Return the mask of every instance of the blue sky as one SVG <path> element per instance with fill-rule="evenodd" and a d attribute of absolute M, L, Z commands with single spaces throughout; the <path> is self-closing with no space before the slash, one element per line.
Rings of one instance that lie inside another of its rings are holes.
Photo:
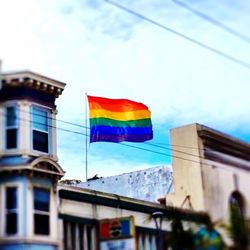
<path fill-rule="evenodd" d="M 250 118 L 249 114 L 250 70 L 234 63 L 158 27 L 144 21 L 109 4 L 102 0 L 7 0 L 0 3 L 0 57 L 3 61 L 3 71 L 28 69 L 67 83 L 65 90 L 57 101 L 58 119 L 85 126 L 85 93 L 112 98 L 126 98 L 145 103 L 151 109 L 154 132 L 154 138 L 151 142 L 158 145 L 169 147 L 169 129 L 174 127 L 196 122 L 201 123 L 250 142 Z M 211 24 L 176 4 L 171 0 L 145 0 L 141 1 L 123 0 L 114 0 L 130 9 L 199 41 L 249 63 L 250 65 L 250 44 L 239 39 Z M 107 176 L 171 163 L 170 151 L 143 144 L 129 144 L 166 154 L 162 155 L 111 143 L 94 143 L 88 146 L 88 161 L 89 177 L 94 175 Z M 250 22 L 250 2 L 246 1 L 220 0 L 222 1 L 206 0 L 201 1 L 187 0 L 186 3 L 247 36 L 249 32 Z M 59 162 L 66 172 L 65 178 L 85 179 L 85 136 L 74 133 L 65 132 L 58 130 L 58 148 Z M 86 129 L 67 125 L 58 122 L 58 126 L 83 133 Z"/>

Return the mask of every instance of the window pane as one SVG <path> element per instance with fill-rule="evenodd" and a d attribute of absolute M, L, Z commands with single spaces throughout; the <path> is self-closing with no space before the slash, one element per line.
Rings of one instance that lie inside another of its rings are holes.
<path fill-rule="evenodd" d="M 49 190 L 47 190 L 40 188 L 34 188 L 34 209 L 40 211 L 44 211 L 49 212 L 49 207 L 50 201 L 49 203 L 50 197 L 50 195 Z"/>
<path fill-rule="evenodd" d="M 35 234 L 44 235 L 48 235 L 50 234 L 49 225 L 49 216 L 47 215 L 35 214 L 34 217 L 34 232 Z"/>
<path fill-rule="evenodd" d="M 6 122 L 6 126 L 16 126 L 17 122 L 16 109 L 15 107 L 7 107 L 7 112 L 6 119 L 7 117 Z"/>
<path fill-rule="evenodd" d="M 7 129 L 6 132 L 6 148 L 8 149 L 17 148 L 17 129 Z"/>
<path fill-rule="evenodd" d="M 10 213 L 6 215 L 6 234 L 16 234 L 17 232 L 17 213 Z"/>
<path fill-rule="evenodd" d="M 92 241 L 93 243 L 92 238 L 92 233 L 91 235 L 92 231 L 92 227 L 88 226 L 87 227 L 87 236 L 88 246 L 88 250 L 91 250 L 92 248 Z"/>
<path fill-rule="evenodd" d="M 12 209 L 16 209 L 17 207 L 17 188 L 15 187 L 10 187 L 6 189 L 6 208 L 7 210 Z"/>
<path fill-rule="evenodd" d="M 71 231 L 70 233 L 71 237 L 72 249 L 75 249 L 76 233 L 75 235 L 76 229 L 77 224 L 72 222 L 70 227 Z"/>
<path fill-rule="evenodd" d="M 48 117 L 47 112 L 38 108 L 33 108 L 33 113 L 32 111 L 33 117 L 33 128 L 38 129 L 44 131 L 48 131 Z"/>
<path fill-rule="evenodd" d="M 33 131 L 33 149 L 36 150 L 48 153 L 48 134 L 46 133 L 34 130 Z"/>

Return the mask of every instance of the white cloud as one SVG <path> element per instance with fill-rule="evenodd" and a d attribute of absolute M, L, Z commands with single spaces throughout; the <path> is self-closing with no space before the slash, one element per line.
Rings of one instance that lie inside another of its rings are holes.
<path fill-rule="evenodd" d="M 114 7 L 101 0 L 89 1 L 57 1 L 41 0 L 33 1 L 29 0 L 19 1 L 12 0 L 4 2 L 0 9 L 0 28 L 1 32 L 0 53 L 4 70 L 29 69 L 66 82 L 67 86 L 57 102 L 59 111 L 58 118 L 84 125 L 85 113 L 85 102 L 84 93 L 116 98 L 123 97 L 143 102 L 151 108 L 154 127 L 167 129 L 171 126 L 177 126 L 193 122 L 204 123 L 228 132 L 243 128 L 249 133 L 249 104 L 248 97 L 250 90 L 249 79 L 250 71 L 183 39 Z M 197 17 L 176 5 L 171 1 L 153 0 L 130 2 L 132 1 L 119 1 L 124 5 L 175 30 L 234 56 L 249 62 L 250 55 L 249 44 L 245 43 Z M 243 33 L 247 34 L 250 23 L 249 13 L 250 5 L 244 1 L 225 1 L 217 2 L 209 1 L 201 2 L 192 1 L 193 6 L 224 22 Z M 77 149 L 84 151 L 83 136 L 79 135 L 71 139 L 76 152 L 68 148 L 68 137 L 63 133 L 59 139 L 59 156 L 68 173 L 75 173 L 73 169 L 84 165 L 84 161 Z M 113 170 L 104 173 L 118 172 L 132 167 L 133 163 L 113 157 L 100 163 L 102 157 L 95 156 L 91 168 L 103 172 L 101 165 Z M 156 137 L 166 139 L 166 131 L 155 131 Z M 136 169 L 143 165 L 148 163 L 136 162 Z M 115 164 L 116 169 L 107 167 Z"/>

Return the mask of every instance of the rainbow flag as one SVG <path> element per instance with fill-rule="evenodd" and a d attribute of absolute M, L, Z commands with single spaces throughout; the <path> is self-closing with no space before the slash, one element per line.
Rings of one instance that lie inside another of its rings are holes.
<path fill-rule="evenodd" d="M 126 99 L 112 99 L 100 97 L 91 96 L 87 96 L 89 104 L 90 128 L 90 142 L 104 141 L 107 142 L 119 142 L 123 141 L 136 142 L 143 142 L 147 140 L 151 140 L 153 136 L 151 118 L 151 113 L 146 105 Z"/>

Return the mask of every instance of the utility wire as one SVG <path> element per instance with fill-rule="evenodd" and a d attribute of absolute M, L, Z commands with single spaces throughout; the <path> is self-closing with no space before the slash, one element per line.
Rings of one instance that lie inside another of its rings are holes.
<path fill-rule="evenodd" d="M 118 144 L 120 145 L 141 150 L 157 154 L 162 155 L 169 157 L 175 158 L 192 162 L 201 164 L 200 163 L 200 161 L 191 160 L 183 157 L 176 156 L 169 154 L 164 153 L 149 149 L 143 148 L 141 147 L 128 144 L 124 143 L 126 142 L 122 142 Z M 85 136 L 90 137 L 90 136 L 84 133 L 71 130 L 58 127 L 48 124 L 44 124 L 43 122 L 31 121 L 30 119 L 26 119 L 18 117 L 14 117 L 17 119 L 31 124 L 32 123 L 38 125 L 42 125 L 50 128 L 54 128 L 62 131 L 76 134 Z M 204 160 L 206 159 L 200 156 L 196 155 L 195 155 L 185 152 L 168 148 L 166 147 L 158 146 L 151 143 L 146 143 L 149 145 L 173 151 L 174 152 L 181 153 L 188 156 L 193 156 L 198 158 L 199 159 Z M 48 116 L 38 115 L 40 114 L 35 114 L 37 116 L 46 117 Z"/>
<path fill-rule="evenodd" d="M 33 123 L 31 124 L 41 125 L 45 126 L 49 128 L 54 128 L 58 130 L 65 131 L 63 132 L 68 132 L 89 137 L 91 137 L 90 136 L 84 133 L 71 130 L 62 128 L 48 124 L 44 124 L 43 122 L 31 121 L 30 119 L 26 119 L 18 117 L 15 118 L 17 119 L 26 122 L 30 124 Z M 130 145 L 123 143 L 118 143 L 121 145 L 130 147 L 135 148 L 146 151 L 162 155 L 169 157 L 171 157 L 171 155 L 170 154 L 166 154 L 161 152 L 159 152 L 152 150 L 139 147 Z M 35 115 L 40 116 L 42 116 L 37 114 Z M 45 117 L 47 116 L 43 116 L 44 118 Z M 15 127 L 10 127 L 13 128 Z"/>
<path fill-rule="evenodd" d="M 187 155 L 192 156 L 203 159 L 201 156 L 178 150 L 163 146 L 157 145 L 153 143 L 147 142 L 143 142 L 144 145 L 148 145 L 150 146 L 168 150 L 171 151 L 179 153 L 182 153 Z M 74 131 L 73 130 L 65 129 L 46 124 L 46 126 L 60 130 L 65 132 L 69 132 L 86 136 L 86 137 L 90 137 L 87 133 L 83 133 Z M 44 118 L 48 118 L 48 119 L 57 121 L 57 119 L 56 118 L 48 117 L 44 115 L 33 113 L 35 112 L 30 112 L 19 109 L 19 112 L 34 114 L 35 116 Z M 68 124 L 73 125 L 74 125 L 81 128 L 90 129 L 89 127 L 73 123 L 61 120 L 58 121 Z M 157 152 L 158 154 L 162 154 L 162 153 L 148 149 L 141 148 L 143 150 L 151 152 Z M 34 124 L 40 125 L 44 125 L 44 123 L 38 122 L 33 121 Z M 30 123 L 31 121 L 26 119 L 25 121 L 29 122 Z M 124 143 L 121 145 L 125 145 Z M 169 146 L 171 146 L 170 143 Z M 20 117 L 19 119 L 21 119 Z M 23 118 L 22 120 L 24 120 Z M 141 147 L 137 147 L 139 148 Z M 168 154 L 167 156 L 169 156 Z"/>
<path fill-rule="evenodd" d="M 168 145 L 171 147 L 161 146 L 162 145 L 157 145 L 157 143 L 148 142 L 143 142 L 141 144 L 168 150 L 173 152 L 171 153 L 178 153 L 183 154 L 187 156 L 195 157 L 200 160 L 207 160 L 205 157 L 187 152 L 171 148 L 174 147 L 178 147 L 190 149 L 193 149 L 206 152 L 206 149 L 178 145 L 170 144 L 166 144 L 166 143 L 163 145 Z M 172 155 L 153 150 L 140 147 L 127 144 L 125 142 L 121 142 L 120 145 L 139 149 L 141 150 L 150 152 L 165 156 L 175 158 L 179 158 L 176 156 Z M 66 132 L 72 133 L 85 136 L 89 137 L 91 136 L 86 133 L 84 133 L 68 129 L 61 128 L 56 126 L 48 125 L 45 126 L 53 128 Z M 55 118 L 49 117 L 31 112 L 26 111 L 19 109 L 19 112 L 34 114 L 39 117 L 47 118 L 51 120 L 58 120 Z M 90 129 L 89 127 L 78 124 L 77 124 L 62 120 L 60 120 L 61 122 L 83 128 Z M 32 123 L 32 122 L 35 124 L 44 125 L 44 123 L 32 121 L 27 119 L 22 119 L 18 117 L 16 117 L 20 120 L 27 121 L 25 122 Z M 184 158 L 181 159 L 189 161 L 188 160 L 192 161 L 192 160 Z M 164 144 L 162 143 L 158 143 L 159 144 Z"/>
<path fill-rule="evenodd" d="M 198 155 L 197 155 L 182 151 L 167 147 L 156 145 L 153 144 L 148 142 L 145 142 L 145 144 L 149 145 L 163 149 L 165 149 L 175 152 L 185 154 L 191 156 L 198 157 L 200 159 L 206 159 L 202 157 Z M 203 149 L 204 151 L 206 150 L 204 149 Z"/>
<path fill-rule="evenodd" d="M 190 149 L 194 149 L 202 151 L 206 150 L 205 149 L 197 147 L 186 146 L 173 144 L 165 143 L 153 142 L 155 143 L 153 143 L 155 147 L 159 147 L 159 145 L 165 145 L 175 147 L 186 148 Z M 144 143 L 148 144 L 147 142 Z"/>
<path fill-rule="evenodd" d="M 219 50 L 188 36 L 181 33 L 158 22 L 128 8 L 113 1 L 109 0 L 104 0 L 105 2 L 118 8 L 139 18 L 152 24 L 156 26 L 174 34 L 192 43 L 196 44 L 196 45 L 205 49 L 226 59 L 241 66 L 245 68 L 250 69 L 250 63 L 247 62 L 237 58 L 229 54 Z"/>
<path fill-rule="evenodd" d="M 165 149 L 170 151 L 180 153 L 189 156 L 196 157 L 196 158 L 205 160 L 206 158 L 203 157 L 199 155 L 194 154 L 179 150 L 171 148 L 164 146 L 158 145 L 155 143 L 148 142 L 144 142 L 141 144 L 147 145 L 158 148 Z M 73 130 L 67 129 L 62 128 L 46 124 L 47 127 L 55 128 L 64 132 L 68 132 L 81 135 L 88 137 L 90 137 L 91 136 L 86 133 L 78 132 Z M 34 114 L 38 117 L 46 118 L 57 121 L 57 119 L 55 118 L 49 117 L 39 114 L 33 113 L 35 112 L 30 112 L 19 109 L 19 112 Z M 168 157 L 172 155 L 165 154 L 157 151 L 134 146 L 137 148 L 146 151 L 151 152 L 162 155 L 168 156 Z M 89 127 L 73 123 L 62 120 L 60 120 L 61 122 L 83 128 L 87 129 L 91 129 Z M 35 124 L 41 125 L 45 125 L 44 123 L 38 122 L 33 121 L 25 119 L 20 119 L 22 118 L 16 117 L 20 120 L 22 120 L 30 123 L 32 122 Z M 205 152 L 207 150 L 205 149 L 191 147 L 183 146 L 185 148 L 192 149 L 200 150 Z M 135 147 L 131 145 L 131 146 L 122 142 L 121 145 L 133 147 Z M 168 145 L 171 147 L 177 146 L 177 145 L 166 144 L 164 145 Z M 178 146 L 180 147 L 182 147 L 182 146 Z"/>
<path fill-rule="evenodd" d="M 250 43 L 250 37 L 247 36 L 232 28 L 213 18 L 202 12 L 195 9 L 186 3 L 183 2 L 178 0 L 172 0 L 174 3 L 186 9 L 205 20 L 220 28 L 225 31 L 238 38 L 244 41 L 245 42 Z"/>
<path fill-rule="evenodd" d="M 119 143 L 119 145 L 126 146 L 128 147 L 137 149 L 165 156 L 182 160 L 194 163 L 201 164 L 207 166 L 212 167 L 214 167 L 209 164 L 201 161 L 188 159 L 183 157 L 177 156 L 176 157 L 173 153 L 172 155 L 160 152 L 136 146 L 127 144 L 123 142 L 121 143 Z M 52 125 L 46 124 L 47 127 L 51 128 L 55 128 L 63 131 L 85 136 L 89 137 L 90 136 L 84 133 L 70 130 L 57 127 Z M 15 118 L 22 121 L 24 121 L 30 124 L 31 123 L 39 125 L 45 125 L 44 123 L 40 122 L 31 121 L 30 119 L 26 119 L 18 117 Z M 192 156 L 196 156 L 185 152 L 179 151 L 177 152 L 185 154 Z M 208 159 L 197 156 L 200 160 L 208 160 Z M 227 167 L 221 166 L 218 167 L 228 170 Z"/>
<path fill-rule="evenodd" d="M 40 114 L 36 114 L 32 112 L 19 109 L 18 108 L 19 112 L 28 113 L 32 115 L 33 114 L 34 114 L 39 117 L 46 118 L 50 119 L 48 120 L 53 120 L 57 122 L 59 122 L 70 125 L 78 127 L 84 129 L 82 128 L 90 130 L 90 128 L 86 126 L 80 124 L 74 123 L 67 121 L 51 117 L 48 117 Z M 143 142 L 143 144 L 151 145 L 151 146 L 155 147 L 162 148 L 175 151 L 173 150 L 175 149 L 171 149 L 167 147 L 161 146 L 158 145 L 165 145 L 175 147 L 186 148 L 191 149 L 195 149 L 199 150 L 204 151 L 204 149 L 196 147 L 192 147 L 180 145 L 177 145 L 165 143 L 156 143 L 158 142 L 151 143 L 147 142 Z M 75 132 L 72 130 L 68 130 L 65 132 Z M 180 151 L 183 153 L 185 152 Z"/>

